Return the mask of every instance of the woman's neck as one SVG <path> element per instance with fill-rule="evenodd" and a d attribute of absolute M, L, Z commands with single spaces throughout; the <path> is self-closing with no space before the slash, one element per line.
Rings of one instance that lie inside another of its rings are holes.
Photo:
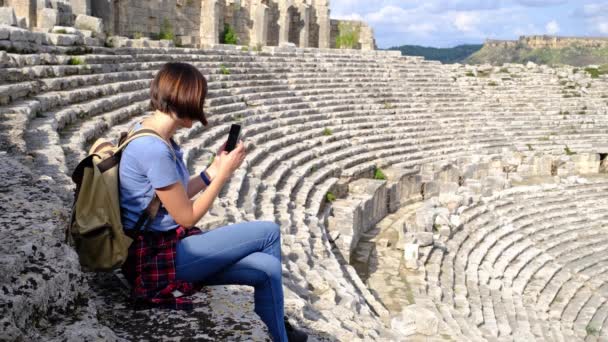
<path fill-rule="evenodd" d="M 169 141 L 176 131 L 178 127 L 177 121 L 171 116 L 167 114 L 163 113 L 159 111 L 155 111 L 153 114 L 142 121 L 142 126 L 153 129 L 163 137 L 167 141 Z"/>

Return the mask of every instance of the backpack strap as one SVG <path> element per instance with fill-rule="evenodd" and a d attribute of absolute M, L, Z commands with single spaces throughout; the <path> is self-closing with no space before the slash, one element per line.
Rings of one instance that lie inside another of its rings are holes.
<path fill-rule="evenodd" d="M 122 150 L 132 141 L 140 137 L 145 136 L 151 136 L 156 137 L 168 146 L 172 154 L 174 160 L 177 160 L 173 147 L 158 133 L 151 129 L 141 129 L 133 133 L 129 133 L 128 135 L 124 137 L 124 141 L 121 141 L 115 152 L 116 153 Z"/>
<path fill-rule="evenodd" d="M 155 218 L 162 204 L 157 194 L 155 193 L 153 198 L 148 206 L 140 216 L 138 220 L 133 228 L 134 231 L 139 233 L 142 227 L 147 228 L 148 224 Z"/>
<path fill-rule="evenodd" d="M 117 154 L 125 148 L 131 141 L 144 136 L 152 136 L 159 139 L 168 146 L 173 156 L 173 160 L 177 160 L 173 147 L 155 131 L 151 129 L 144 128 L 134 132 L 130 129 L 129 133 L 122 135 L 119 141 L 119 145 L 115 152 Z M 156 216 L 162 204 L 156 192 L 148 206 L 140 216 L 133 229 L 133 230 L 139 234 L 142 228 L 146 229 L 148 225 Z"/>

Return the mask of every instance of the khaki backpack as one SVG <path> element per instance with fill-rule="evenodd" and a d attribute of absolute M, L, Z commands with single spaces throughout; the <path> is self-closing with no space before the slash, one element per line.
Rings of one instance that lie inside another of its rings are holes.
<path fill-rule="evenodd" d="M 74 200 L 70 222 L 66 230 L 66 241 L 73 245 L 79 257 L 81 267 L 91 271 L 110 271 L 121 266 L 127 258 L 129 247 L 133 240 L 125 234 L 121 220 L 119 196 L 119 164 L 123 149 L 133 140 L 143 136 L 152 136 L 157 137 L 167 144 L 173 153 L 173 148 L 152 129 L 141 129 L 135 132 L 122 133 L 117 146 L 105 139 L 98 139 L 90 149 L 88 155 L 77 166 L 71 176 L 76 185 Z M 147 226 L 148 222 L 153 221 L 160 207 L 160 201 L 155 194 L 149 205 L 141 215 L 133 230 L 137 234 L 141 233 L 141 228 Z"/>

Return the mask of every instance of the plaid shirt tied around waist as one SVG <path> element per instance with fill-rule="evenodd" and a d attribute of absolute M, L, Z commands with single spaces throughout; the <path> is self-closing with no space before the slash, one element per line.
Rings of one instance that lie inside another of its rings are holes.
<path fill-rule="evenodd" d="M 136 303 L 147 304 L 167 308 L 181 310 L 193 310 L 192 298 L 187 297 L 200 290 L 202 286 L 176 279 L 176 273 L 175 264 L 177 243 L 183 238 L 202 233 L 200 229 L 195 227 L 188 229 L 181 226 L 175 229 L 166 232 L 152 231 L 147 231 L 142 234 L 137 234 L 131 231 L 124 231 L 134 240 L 129 249 L 127 259 L 122 268 L 123 273 L 132 286 L 131 294 Z M 174 292 L 179 291 L 183 296 L 175 297 Z"/>

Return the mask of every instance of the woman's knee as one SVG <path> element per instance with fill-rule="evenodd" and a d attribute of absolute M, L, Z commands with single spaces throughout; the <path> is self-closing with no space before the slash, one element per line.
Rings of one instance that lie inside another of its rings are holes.
<path fill-rule="evenodd" d="M 266 235 L 279 238 L 280 236 L 280 226 L 276 223 L 272 221 L 257 221 L 257 223 L 264 231 Z"/>
<path fill-rule="evenodd" d="M 280 260 L 270 255 L 263 253 L 255 253 L 255 256 L 257 269 L 265 273 L 267 277 L 272 280 L 280 280 L 282 275 L 282 265 Z"/>

